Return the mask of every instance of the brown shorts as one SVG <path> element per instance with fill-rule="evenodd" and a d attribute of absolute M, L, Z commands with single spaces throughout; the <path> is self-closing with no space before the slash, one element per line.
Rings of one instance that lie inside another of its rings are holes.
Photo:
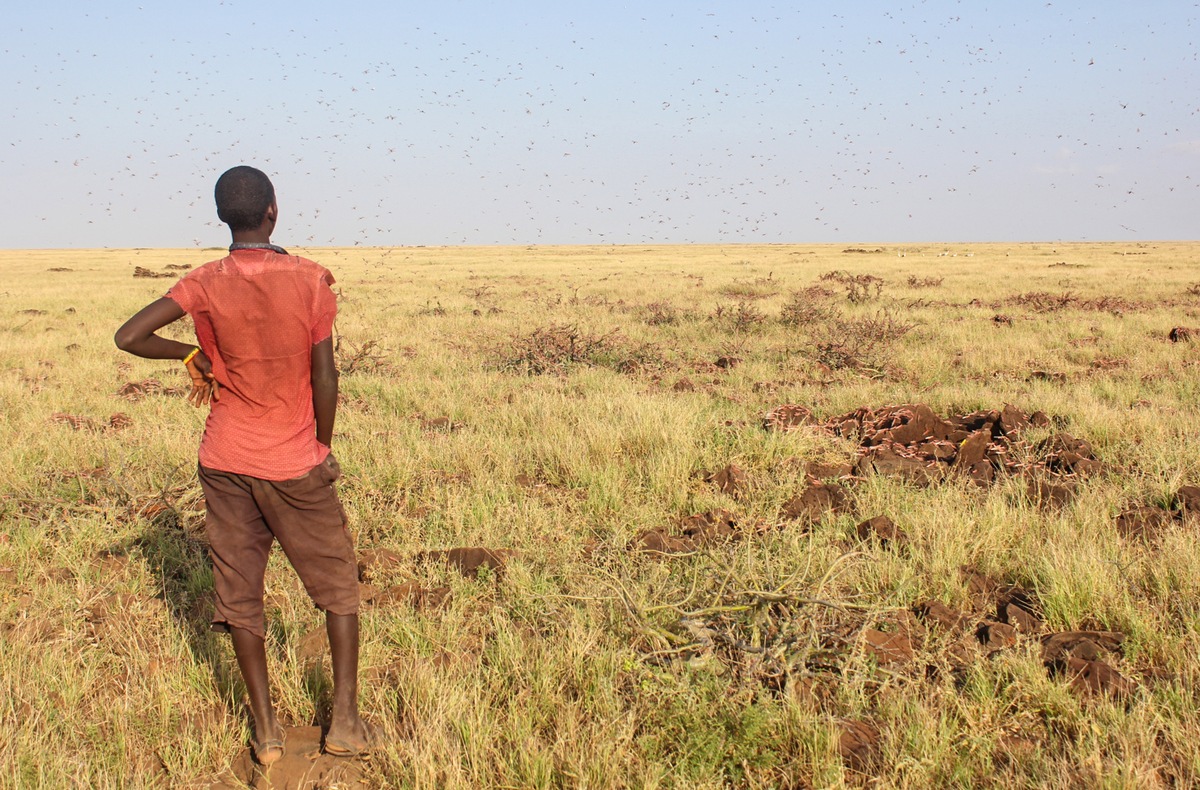
<path fill-rule="evenodd" d="M 237 626 L 265 638 L 264 596 L 264 575 L 273 540 L 277 539 L 317 608 L 339 615 L 356 614 L 359 604 L 356 557 L 343 510 L 333 484 L 340 476 L 340 467 L 331 453 L 326 460 L 298 479 L 271 481 L 199 466 L 199 477 L 206 499 L 206 525 L 213 565 L 216 606 L 212 627 L 222 631 Z"/>

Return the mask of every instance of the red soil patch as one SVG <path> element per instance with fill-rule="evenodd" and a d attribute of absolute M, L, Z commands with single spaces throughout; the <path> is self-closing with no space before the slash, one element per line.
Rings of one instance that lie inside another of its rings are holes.
<path fill-rule="evenodd" d="M 344 788 L 348 790 L 365 790 L 370 786 L 363 777 L 363 758 L 340 758 L 322 754 L 322 728 L 311 726 L 307 727 L 284 727 L 285 752 L 283 757 L 268 768 L 258 765 L 249 746 L 235 758 L 231 767 L 234 782 L 213 784 L 212 789 L 246 786 L 260 790 L 296 790 L 314 788 Z"/>
<path fill-rule="evenodd" d="M 878 769 L 881 756 L 880 732 L 873 723 L 862 720 L 844 720 L 839 725 L 840 732 L 838 744 L 839 755 L 847 766 L 852 770 L 861 773 L 873 773 Z"/>
<path fill-rule="evenodd" d="M 506 549 L 491 549 L 480 547 L 462 547 L 441 551 L 431 551 L 420 554 L 417 559 L 432 562 L 444 562 L 458 570 L 463 576 L 476 577 L 486 568 L 498 577 L 502 575 L 508 561 L 517 555 L 517 551 Z"/>
<path fill-rule="evenodd" d="M 823 424 L 830 432 L 857 442 L 859 450 L 858 471 L 896 476 L 919 485 L 936 483 L 952 475 L 963 476 L 981 485 L 991 484 L 999 473 L 1029 475 L 1042 474 L 1073 480 L 1103 471 L 1104 467 L 1094 456 L 1090 443 L 1061 432 L 1033 445 L 1021 438 L 1022 432 L 1030 426 L 1049 426 L 1049 417 L 1039 412 L 1027 414 L 1015 406 L 1007 405 L 1001 410 L 980 411 L 942 418 L 925 404 L 909 404 L 875 409 L 863 408 L 828 420 Z M 1049 492 L 1052 499 L 1064 499 L 1061 493 Z"/>
<path fill-rule="evenodd" d="M 809 523 L 820 521 L 827 515 L 849 511 L 851 504 L 850 494 L 840 485 L 813 481 L 804 491 L 785 502 L 782 509 L 781 517 L 788 520 L 798 520 Z"/>
<path fill-rule="evenodd" d="M 723 493 L 735 498 L 739 497 L 746 490 L 746 474 L 740 467 L 730 464 L 723 468 L 710 473 L 703 473 L 704 482 L 714 485 Z"/>
<path fill-rule="evenodd" d="M 885 515 L 880 515 L 862 522 L 856 527 L 856 533 L 860 541 L 876 540 L 884 547 L 906 542 L 907 536 L 894 522 L 891 518 Z"/>
<path fill-rule="evenodd" d="M 170 278 L 176 276 L 168 272 L 161 273 L 150 270 L 140 266 L 134 268 L 133 277 L 138 278 Z"/>
<path fill-rule="evenodd" d="M 156 379 L 151 378 L 136 382 L 128 382 L 117 391 L 116 395 L 132 402 L 137 402 L 151 395 L 176 396 L 181 396 L 185 394 L 185 390 L 177 387 L 166 387 Z"/>
<path fill-rule="evenodd" d="M 1172 342 L 1178 342 L 1191 341 L 1196 337 L 1200 337 L 1200 329 L 1183 326 L 1178 326 L 1171 329 L 1168 335 L 1168 339 Z"/>
<path fill-rule="evenodd" d="M 725 509 L 692 515 L 681 519 L 678 530 L 674 531 L 666 528 L 660 528 L 643 531 L 629 544 L 629 550 L 662 555 L 692 553 L 705 546 L 721 543 L 730 540 L 738 535 L 738 523 L 734 515 Z"/>
<path fill-rule="evenodd" d="M 88 417 L 57 412 L 51 415 L 50 420 L 55 423 L 66 424 L 76 431 L 107 432 L 122 430 L 133 425 L 133 419 L 123 413 L 114 413 L 104 422 L 100 422 Z"/>

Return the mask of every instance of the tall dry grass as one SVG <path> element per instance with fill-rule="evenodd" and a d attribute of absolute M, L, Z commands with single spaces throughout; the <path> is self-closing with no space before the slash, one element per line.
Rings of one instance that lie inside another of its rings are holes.
<path fill-rule="evenodd" d="M 377 589 L 405 581 L 449 591 L 443 606 L 374 605 L 363 612 L 362 706 L 389 736 L 367 774 L 380 787 L 818 787 L 831 786 L 1182 787 L 1197 783 L 1200 553 L 1190 524 L 1147 543 L 1120 537 L 1113 517 L 1135 503 L 1166 502 L 1182 484 L 1200 483 L 1197 346 L 1166 340 L 1172 326 L 1200 325 L 1193 244 L 890 245 L 870 254 L 826 246 L 324 249 L 309 253 L 337 274 L 342 402 L 334 445 L 346 474 L 340 489 L 361 549 L 390 549 L 400 561 L 370 580 Z M 194 463 L 203 416 L 169 390 L 185 385 L 180 366 L 124 357 L 110 343 L 115 326 L 173 282 L 131 275 L 208 261 L 215 251 L 110 250 L 0 252 L 0 584 L 0 785 L 9 786 L 197 786 L 224 775 L 249 734 L 229 643 L 204 629 L 211 594 Z M 853 505 L 808 527 L 779 517 L 784 504 L 806 486 L 804 462 L 852 460 L 852 444 L 814 426 L 779 434 L 758 426 L 766 410 L 791 402 L 828 418 L 860 407 L 925 402 L 941 415 L 1016 404 L 1091 442 L 1107 469 L 1062 510 L 1038 508 L 1016 477 L 982 488 L 957 480 L 923 488 L 878 475 L 850 483 Z M 963 566 L 1037 592 L 1049 632 L 1085 628 L 1121 631 L 1128 638 L 1114 665 L 1138 685 L 1124 698 L 1081 694 L 1045 669 L 1035 637 L 949 672 L 944 639 L 919 640 L 912 660 L 884 665 L 864 647 L 862 627 L 889 625 L 923 599 L 967 606 Z M 316 633 L 321 622 L 281 555 L 269 567 L 270 659 L 281 716 L 296 725 L 322 720 L 329 702 L 329 676 Z M 725 507 L 742 528 L 736 539 L 665 559 L 628 549 L 643 532 Z M 516 550 L 504 571 L 469 578 L 420 554 L 461 545 Z M 881 737 L 868 765 L 838 752 L 847 721 L 870 721 Z M 856 523 L 887 513 L 909 538 L 900 548 L 857 539 Z M 702 478 L 731 463 L 745 471 L 745 489 L 733 498 Z M 837 632 L 842 640 L 828 657 L 821 639 Z"/>

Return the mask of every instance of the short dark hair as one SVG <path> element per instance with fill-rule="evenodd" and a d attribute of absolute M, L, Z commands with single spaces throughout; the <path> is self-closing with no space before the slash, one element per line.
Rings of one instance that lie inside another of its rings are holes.
<path fill-rule="evenodd" d="M 267 211 L 275 199 L 274 187 L 264 172 L 242 164 L 227 170 L 218 180 L 214 191 L 218 217 L 234 231 L 254 230 L 260 226 Z"/>

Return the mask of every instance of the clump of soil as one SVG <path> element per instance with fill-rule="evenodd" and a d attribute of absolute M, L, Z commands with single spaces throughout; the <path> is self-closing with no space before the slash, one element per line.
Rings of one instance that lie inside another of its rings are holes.
<path fill-rule="evenodd" d="M 1184 485 L 1173 495 L 1170 509 L 1154 503 L 1146 503 L 1129 508 L 1116 516 L 1115 524 L 1118 533 L 1123 539 L 1150 543 L 1159 540 L 1167 531 L 1195 518 L 1200 512 L 1200 487 Z"/>
<path fill-rule="evenodd" d="M 860 541 L 877 540 L 884 548 L 907 542 L 907 535 L 894 522 L 888 515 L 880 515 L 861 522 L 856 529 L 856 533 Z"/>
<path fill-rule="evenodd" d="M 103 432 L 109 432 L 122 430 L 133 425 L 133 419 L 123 413 L 115 413 L 109 417 L 107 421 L 101 422 L 85 416 L 56 412 L 51 415 L 50 420 L 55 423 L 66 424 L 76 431 Z"/>
<path fill-rule="evenodd" d="M 138 278 L 170 278 L 176 276 L 169 272 L 155 272 L 140 266 L 134 268 L 133 277 Z"/>
<path fill-rule="evenodd" d="M 802 426 L 818 424 L 811 411 L 803 406 L 792 404 L 787 404 L 775 408 L 768 412 L 762 419 L 762 426 L 764 430 L 789 431 Z"/>
<path fill-rule="evenodd" d="M 186 393 L 182 388 L 165 386 L 157 379 L 150 378 L 137 382 L 128 382 L 117 391 L 117 396 L 132 402 L 136 402 L 153 395 L 173 396 L 181 396 Z"/>
<path fill-rule="evenodd" d="M 849 511 L 852 505 L 851 497 L 848 491 L 837 483 L 811 482 L 804 491 L 786 501 L 782 507 L 781 518 L 788 520 L 797 520 L 807 523 L 818 522 L 826 516 Z"/>
<path fill-rule="evenodd" d="M 738 535 L 738 521 L 730 511 L 721 509 L 692 515 L 681 519 L 677 530 L 659 528 L 642 531 L 629 545 L 629 550 L 662 555 L 692 553 L 703 547 L 731 540 Z"/>
<path fill-rule="evenodd" d="M 320 727 L 284 727 L 284 756 L 268 768 L 258 765 L 249 746 L 234 759 L 231 768 L 234 782 L 213 784 L 214 789 L 248 786 L 257 790 L 292 790 L 296 788 L 344 788 L 348 790 L 366 790 L 370 785 L 364 780 L 363 757 L 349 758 L 335 757 L 322 753 L 322 732 Z"/>
<path fill-rule="evenodd" d="M 504 549 L 492 549 L 481 547 L 460 547 L 442 551 L 429 551 L 418 555 L 418 561 L 437 562 L 444 562 L 456 569 L 464 576 L 476 578 L 485 568 L 497 577 L 502 575 L 509 560 L 517 555 L 516 550 Z"/>
<path fill-rule="evenodd" d="M 747 479 L 744 470 L 734 464 L 730 464 L 723 468 L 712 472 L 702 472 L 704 482 L 713 485 L 722 492 L 737 499 L 744 492 L 747 486 Z"/>
<path fill-rule="evenodd" d="M 1196 337 L 1200 337 L 1200 329 L 1192 327 L 1178 326 L 1171 329 L 1168 335 L 1168 339 L 1172 342 L 1178 342 L 1191 341 Z"/>
<path fill-rule="evenodd" d="M 1021 435 L 1028 426 L 1047 427 L 1051 420 L 1041 412 L 1029 414 L 1010 404 L 999 410 L 979 411 L 942 418 L 926 404 L 909 404 L 872 409 L 864 408 L 827 420 L 824 427 L 835 434 L 856 441 L 859 449 L 858 472 L 897 476 L 920 485 L 930 485 L 953 475 L 964 476 L 984 486 L 993 482 L 999 472 L 1072 481 L 1104 470 L 1088 443 L 1061 431 L 1032 446 Z M 1061 492 L 1047 491 L 1049 499 L 1065 499 Z"/>

